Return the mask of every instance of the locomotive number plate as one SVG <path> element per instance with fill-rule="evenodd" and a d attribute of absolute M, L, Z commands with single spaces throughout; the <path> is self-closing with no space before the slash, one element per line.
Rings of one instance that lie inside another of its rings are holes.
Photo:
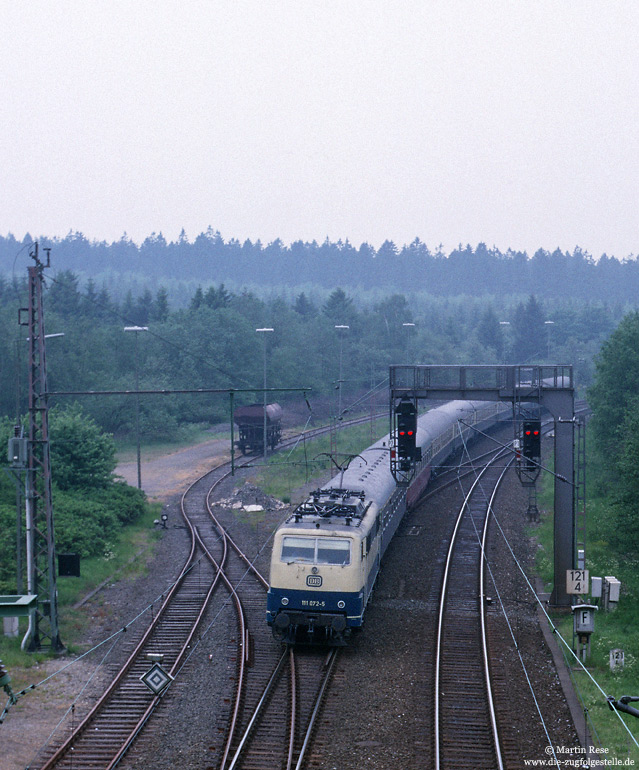
<path fill-rule="evenodd" d="M 318 575 L 308 575 L 306 579 L 306 584 L 310 587 L 320 587 L 323 581 L 322 577 Z"/>

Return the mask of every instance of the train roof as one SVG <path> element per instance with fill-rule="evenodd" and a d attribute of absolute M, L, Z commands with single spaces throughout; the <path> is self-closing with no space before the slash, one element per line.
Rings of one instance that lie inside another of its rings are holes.
<path fill-rule="evenodd" d="M 239 406 L 234 411 L 234 422 L 239 425 L 244 424 L 258 424 L 263 423 L 264 417 L 264 405 L 259 403 L 255 403 L 250 405 Z M 277 403 L 271 403 L 266 405 L 266 415 L 268 423 L 281 421 L 283 413 L 283 408 Z"/>
<path fill-rule="evenodd" d="M 352 489 L 363 488 L 366 492 L 366 496 L 385 500 L 384 493 L 389 497 L 391 488 L 395 487 L 396 483 L 390 471 L 390 434 L 387 434 L 354 458 L 343 475 L 333 478 L 329 485 L 335 485 L 336 479 L 341 479 L 340 486 Z M 474 412 L 488 406 L 490 402 L 456 400 L 433 408 L 418 418 L 417 445 L 425 448 L 439 435 L 454 423 L 468 417 Z"/>
<path fill-rule="evenodd" d="M 282 526 L 288 528 L 313 526 L 325 531 L 323 527 L 361 526 L 372 501 L 387 501 L 398 487 L 390 469 L 390 436 L 387 434 L 354 458 L 347 469 L 333 478 L 324 486 L 314 491 L 287 519 Z M 469 418 L 472 413 L 488 406 L 491 402 L 467 401 L 458 400 L 433 408 L 418 418 L 417 445 L 427 447 L 434 439 L 459 420 Z"/>
<path fill-rule="evenodd" d="M 330 487 L 315 490 L 310 497 L 300 504 L 286 521 L 286 525 L 314 522 L 325 520 L 333 524 L 342 523 L 347 526 L 359 526 L 371 504 L 370 501 L 366 502 L 366 494 L 364 490 L 356 490 Z"/>

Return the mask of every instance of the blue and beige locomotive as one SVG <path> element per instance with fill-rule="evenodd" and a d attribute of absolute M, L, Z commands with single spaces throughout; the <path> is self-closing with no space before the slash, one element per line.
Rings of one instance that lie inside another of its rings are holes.
<path fill-rule="evenodd" d="M 407 509 L 422 493 L 431 476 L 450 454 L 477 435 L 475 428 L 483 430 L 495 423 L 504 410 L 502 405 L 483 402 L 453 401 L 428 412 L 418 419 L 416 445 L 421 448 L 421 456 L 410 486 L 398 486 L 390 470 L 391 436 L 386 436 L 358 455 L 344 472 L 300 504 L 275 532 L 271 562 L 270 583 L 267 600 L 267 621 L 276 638 L 287 643 L 306 642 L 323 642 L 342 646 L 352 633 L 363 625 L 365 610 L 379 571 L 381 560 Z"/>

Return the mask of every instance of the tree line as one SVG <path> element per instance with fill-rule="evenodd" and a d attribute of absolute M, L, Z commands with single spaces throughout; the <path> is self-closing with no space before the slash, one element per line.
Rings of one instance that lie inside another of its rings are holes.
<path fill-rule="evenodd" d="M 615 330 L 603 344 L 597 357 L 594 381 L 588 392 L 588 400 L 593 412 L 591 424 L 594 436 L 597 462 L 593 475 L 596 492 L 605 498 L 608 510 L 604 537 L 623 555 L 634 560 L 639 546 L 639 392 L 637 386 L 639 379 L 639 312 L 633 311 L 625 316 Z"/>
<path fill-rule="evenodd" d="M 133 391 L 136 375 L 141 389 L 239 389 L 236 402 L 255 400 L 263 379 L 263 347 L 266 343 L 268 387 L 276 388 L 313 388 L 310 398 L 334 408 L 336 383 L 339 378 L 339 355 L 342 350 L 344 404 L 353 400 L 387 377 L 390 364 L 415 363 L 428 364 L 575 363 L 578 381 L 585 385 L 591 381 L 594 354 L 621 317 L 622 309 L 601 303 L 551 302 L 530 296 L 501 302 L 485 298 L 451 298 L 393 293 L 365 298 L 339 287 L 327 292 L 274 293 L 265 297 L 246 290 L 232 292 L 223 283 L 198 286 L 184 308 L 172 307 L 163 287 L 115 301 L 105 286 L 98 287 L 91 279 L 83 283 L 72 270 L 47 274 L 44 301 L 47 332 L 66 335 L 47 342 L 49 391 Z M 0 414 L 10 416 L 26 413 L 26 329 L 17 325 L 17 308 L 26 306 L 26 279 L 0 282 Z M 174 438 L 185 425 L 229 422 L 229 397 L 216 395 L 158 395 L 141 398 L 141 421 L 144 438 Z M 89 396 L 78 397 L 84 411 L 105 431 L 120 435 L 130 432 L 135 422 L 135 400 L 119 395 Z M 148 326 L 148 331 L 133 334 L 123 331 L 127 325 Z M 275 329 L 266 340 L 254 330 L 264 326 Z M 52 397 L 51 403 L 70 404 L 71 396 Z M 273 394 L 273 400 L 302 398 Z M 340 335 L 336 325 L 349 326 Z"/>
<path fill-rule="evenodd" d="M 163 286 L 115 299 L 106 286 L 82 279 L 70 269 L 47 275 L 44 296 L 46 332 L 66 335 L 46 343 L 50 391 L 133 390 L 137 371 L 140 389 L 237 388 L 236 403 L 255 400 L 263 378 L 263 352 L 266 343 L 268 387 L 313 389 L 306 396 L 314 407 L 322 401 L 333 415 L 342 354 L 343 403 L 346 407 L 387 376 L 389 364 L 574 363 L 578 386 L 589 386 L 603 467 L 613 469 L 613 475 L 601 474 L 599 482 L 613 494 L 616 526 L 610 531 L 621 547 L 639 541 L 636 504 L 639 492 L 639 403 L 636 395 L 639 361 L 639 312 L 624 315 L 622 306 L 574 300 L 551 301 L 532 294 L 499 300 L 487 297 L 437 297 L 427 294 L 381 293 L 376 297 L 338 287 L 328 291 L 274 292 L 263 297 L 247 290 L 233 291 L 222 282 L 197 285 L 184 307 L 173 307 Z M 135 400 L 127 396 L 51 396 L 51 444 L 54 455 L 54 493 L 61 512 L 61 541 L 66 548 L 88 554 L 108 548 L 109 534 L 140 511 L 141 497 L 113 478 L 114 450 L 111 434 L 130 435 L 135 425 Z M 13 424 L 26 416 L 27 359 L 26 328 L 18 325 L 18 309 L 28 303 L 25 277 L 0 280 L 0 442 L 5 446 Z M 229 421 L 229 400 L 224 395 L 149 395 L 141 398 L 141 430 L 144 439 L 173 439 L 190 426 Z M 15 491 L 7 477 L 0 484 L 0 551 L 9 554 L 0 565 L 0 590 L 10 590 L 12 520 L 15 515 Z M 272 395 L 285 405 L 303 401 L 303 395 Z M 147 331 L 126 333 L 128 325 L 149 326 Z M 261 326 L 275 329 L 267 336 L 255 333 Z"/>
<path fill-rule="evenodd" d="M 639 293 L 639 262 L 632 254 L 620 258 L 605 254 L 596 259 L 577 245 L 572 251 L 538 249 L 534 254 L 509 249 L 504 252 L 483 243 L 461 245 L 446 254 L 441 246 L 431 249 L 417 237 L 411 244 L 398 245 L 388 239 L 377 249 L 365 242 L 356 247 L 348 241 L 309 242 L 298 240 L 286 246 L 279 238 L 265 245 L 260 241 L 224 239 L 219 232 L 210 227 L 190 242 L 184 230 L 176 241 L 167 241 L 161 233 L 152 233 L 139 246 L 126 235 L 111 243 L 87 239 L 82 233 L 71 232 L 64 238 L 40 239 L 41 245 L 53 247 L 57 269 L 94 276 L 108 272 L 112 275 L 133 274 L 144 280 L 162 283 L 177 276 L 183 281 L 230 284 L 234 287 L 251 286 L 273 287 L 312 286 L 329 289 L 339 286 L 349 289 L 381 289 L 386 293 L 424 291 L 435 297 L 529 295 L 549 299 L 575 299 L 621 303 L 634 302 Z M 28 233 L 21 242 L 10 234 L 0 237 L 0 265 L 13 265 L 17 253 L 29 247 L 32 238 Z"/>

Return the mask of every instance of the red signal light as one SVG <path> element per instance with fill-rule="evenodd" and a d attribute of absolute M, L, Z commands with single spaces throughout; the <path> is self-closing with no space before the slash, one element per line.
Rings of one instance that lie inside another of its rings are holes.
<path fill-rule="evenodd" d="M 537 461 L 541 456 L 541 425 L 539 420 L 528 420 L 522 425 L 523 445 L 523 455 L 526 460 L 526 470 L 533 471 L 537 468 Z"/>
<path fill-rule="evenodd" d="M 397 456 L 403 465 L 402 469 L 406 470 L 410 469 L 411 465 L 417 456 L 417 449 L 415 445 L 417 428 L 417 410 L 415 405 L 407 399 L 402 399 L 395 409 L 396 423 L 396 432 L 395 436 Z"/>

